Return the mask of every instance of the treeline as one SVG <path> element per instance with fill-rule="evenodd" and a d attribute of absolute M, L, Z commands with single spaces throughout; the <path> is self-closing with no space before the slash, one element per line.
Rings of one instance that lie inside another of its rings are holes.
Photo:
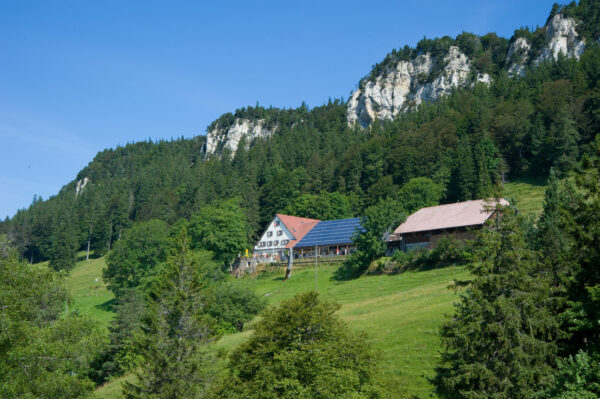
<path fill-rule="evenodd" d="M 360 216 L 366 208 L 386 198 L 397 199 L 400 188 L 414 178 L 425 177 L 432 180 L 442 190 L 441 203 L 490 196 L 499 181 L 525 176 L 546 176 L 551 166 L 561 175 L 576 167 L 589 151 L 589 144 L 600 127 L 599 103 L 600 50 L 597 44 L 589 44 L 580 61 L 562 57 L 556 62 L 548 62 L 528 71 L 523 79 L 511 79 L 502 71 L 489 87 L 483 84 L 457 91 L 433 104 L 427 104 L 388 123 L 375 122 L 367 131 L 346 124 L 346 105 L 338 101 L 300 112 L 301 118 L 294 124 L 281 124 L 277 134 L 269 139 L 256 139 L 247 149 L 244 137 L 235 155 L 226 151 L 219 157 L 205 158 L 202 152 L 204 138 L 138 143 L 99 153 L 91 163 L 78 174 L 77 180 L 65 186 L 57 196 L 45 201 L 37 198 L 30 206 L 0 224 L 0 231 L 6 233 L 24 258 L 34 262 L 50 259 L 56 268 L 72 267 L 75 251 L 91 249 L 97 256 L 106 253 L 126 230 L 138 222 L 159 219 L 171 225 L 181 219 L 188 219 L 207 205 L 235 197 L 248 223 L 246 244 L 250 245 L 275 212 L 294 211 L 300 216 L 318 216 L 315 212 L 305 213 L 293 203 L 301 197 L 322 203 L 334 192 L 343 211 L 324 211 L 323 218 Z M 89 181 L 79 194 L 75 195 L 75 184 L 87 177 Z"/>

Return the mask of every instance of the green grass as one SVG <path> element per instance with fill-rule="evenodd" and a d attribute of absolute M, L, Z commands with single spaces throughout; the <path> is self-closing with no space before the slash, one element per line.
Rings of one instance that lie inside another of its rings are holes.
<path fill-rule="evenodd" d="M 107 326 L 114 316 L 111 308 L 114 300 L 114 295 L 106 289 L 106 285 L 102 278 L 102 269 L 107 267 L 103 257 L 97 259 L 83 260 L 78 262 L 67 278 L 66 283 L 73 299 L 73 308 L 80 312 L 89 314 Z"/>
<path fill-rule="evenodd" d="M 448 315 L 452 313 L 457 296 L 448 286 L 455 279 L 466 279 L 469 275 L 463 266 L 425 271 L 414 271 L 396 275 L 368 276 L 359 279 L 339 282 L 331 279 L 336 266 L 319 267 L 318 290 L 324 299 L 334 300 L 342 305 L 339 314 L 352 328 L 367 332 L 373 344 L 380 352 L 384 379 L 392 392 L 392 397 L 414 396 L 421 397 L 430 396 L 433 390 L 428 378 L 433 376 L 440 349 L 439 328 Z M 295 272 L 290 280 L 282 281 L 283 272 L 271 274 L 264 274 L 254 279 L 244 278 L 239 282 L 268 299 L 270 304 L 275 304 L 298 293 L 315 288 L 315 268 L 306 268 Z M 241 333 L 246 337 L 249 333 Z"/>
<path fill-rule="evenodd" d="M 544 195 L 546 187 L 545 179 L 522 178 L 506 183 L 504 186 L 504 190 L 503 197 L 509 200 L 515 200 L 517 207 L 521 213 L 528 215 L 539 216 L 543 208 Z"/>
<path fill-rule="evenodd" d="M 115 399 L 122 398 L 122 386 L 124 381 L 130 381 L 134 378 L 132 375 L 128 375 L 115 380 L 101 386 L 96 389 L 95 394 L 96 399 Z"/>
<path fill-rule="evenodd" d="M 378 349 L 381 355 L 382 379 L 391 392 L 391 398 L 432 396 L 432 387 L 427 378 L 434 376 L 434 368 L 439 358 L 440 345 L 439 328 L 448 315 L 452 313 L 457 294 L 446 287 L 455 279 L 468 279 L 469 274 L 464 267 L 454 267 L 425 271 L 413 271 L 396 275 L 368 276 L 348 281 L 334 281 L 332 277 L 337 265 L 319 266 L 318 289 L 324 299 L 333 300 L 341 304 L 340 315 L 354 329 L 366 332 L 374 347 Z M 246 286 L 267 299 L 271 306 L 300 292 L 315 289 L 315 271 L 313 266 L 295 270 L 290 280 L 283 281 L 284 271 L 265 273 L 255 278 L 248 277 L 236 280 L 238 284 Z M 244 332 L 226 336 L 213 345 L 213 350 L 223 356 L 252 335 L 251 323 Z M 121 379 L 100 387 L 95 393 L 99 399 L 120 398 Z M 226 363 L 222 356 L 215 366 L 220 368 Z"/>

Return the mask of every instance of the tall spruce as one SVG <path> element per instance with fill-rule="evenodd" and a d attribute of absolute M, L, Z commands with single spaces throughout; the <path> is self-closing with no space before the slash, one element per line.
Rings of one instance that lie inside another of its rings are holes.
<path fill-rule="evenodd" d="M 57 271 L 63 270 L 70 271 L 75 265 L 77 258 L 77 251 L 79 246 L 77 230 L 69 211 L 65 212 L 57 216 L 54 225 L 51 243 L 50 254 L 50 266 Z"/>
<path fill-rule="evenodd" d="M 584 349 L 600 355 L 600 210 L 600 135 L 598 135 L 593 144 L 593 149 L 597 158 L 589 162 L 587 170 L 576 178 L 578 191 L 582 194 L 574 202 L 574 207 L 570 210 L 574 216 L 574 221 L 571 225 L 571 235 L 577 244 L 568 255 L 577 263 L 578 269 L 574 281 L 569 290 L 570 308 L 566 314 L 569 326 L 573 334 L 571 341 L 571 350 Z"/>
<path fill-rule="evenodd" d="M 553 364 L 557 351 L 556 340 L 563 336 L 558 318 L 553 314 L 553 307 L 548 298 L 551 280 L 547 273 L 542 273 L 543 266 L 536 251 L 529 248 L 525 239 L 524 219 L 516 215 L 514 210 L 506 208 L 500 223 L 493 228 L 486 228 L 479 234 L 476 253 L 478 261 L 471 268 L 474 277 L 461 297 L 452 318 L 442 326 L 442 365 L 438 368 L 435 383 L 437 390 L 450 397 L 471 398 L 538 398 L 553 382 Z"/>
<path fill-rule="evenodd" d="M 140 339 L 140 344 L 145 350 L 145 357 L 134 382 L 124 384 L 124 396 L 129 399 L 180 399 L 204 397 L 210 381 L 208 358 L 203 346 L 212 338 L 212 329 L 207 317 L 204 313 L 206 306 L 203 293 L 207 283 L 201 271 L 211 262 L 209 253 L 195 253 L 190 250 L 190 240 L 184 227 L 178 232 L 174 252 L 168 257 L 166 269 L 159 279 L 156 291 L 150 301 L 148 314 L 144 323 L 144 334 Z"/>

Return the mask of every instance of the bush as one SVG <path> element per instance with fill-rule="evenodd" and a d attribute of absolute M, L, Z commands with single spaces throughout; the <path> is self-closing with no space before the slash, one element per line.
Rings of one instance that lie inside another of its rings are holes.
<path fill-rule="evenodd" d="M 380 397 L 375 381 L 377 367 L 374 355 L 365 337 L 352 331 L 335 313 L 340 308 L 337 304 L 321 301 L 315 291 L 297 295 L 283 302 L 276 308 L 266 311 L 263 318 L 256 326 L 254 335 L 231 354 L 229 372 L 217 393 L 217 397 L 224 398 L 375 398 Z"/>
<path fill-rule="evenodd" d="M 409 270 L 425 270 L 453 265 L 462 265 L 470 262 L 472 258 L 472 243 L 453 239 L 450 237 L 444 237 L 438 241 L 436 247 L 431 250 L 424 248 L 408 252 L 400 251 L 395 252 L 388 262 L 380 262 L 370 269 L 370 273 L 376 272 L 381 273 L 397 273 Z"/>

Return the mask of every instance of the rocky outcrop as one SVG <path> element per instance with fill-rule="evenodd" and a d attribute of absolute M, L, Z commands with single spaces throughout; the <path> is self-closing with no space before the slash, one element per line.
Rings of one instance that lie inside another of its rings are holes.
<path fill-rule="evenodd" d="M 547 24 L 546 38 L 547 44 L 536 61 L 539 62 L 546 60 L 556 60 L 561 52 L 565 55 L 579 59 L 585 48 L 585 43 L 579 36 L 576 30 L 576 22 L 571 18 L 565 17 L 561 14 L 557 14 Z"/>
<path fill-rule="evenodd" d="M 207 132 L 206 141 L 205 153 L 209 155 L 220 154 L 226 148 L 230 149 L 232 153 L 236 152 L 240 141 L 245 135 L 248 145 L 256 138 L 264 138 L 269 137 L 277 130 L 277 126 L 270 128 L 267 127 L 264 119 L 251 120 L 247 119 L 241 119 L 237 118 L 230 127 L 222 127 L 217 125 Z"/>
<path fill-rule="evenodd" d="M 77 181 L 75 189 L 76 195 L 76 196 L 79 195 L 89 182 L 90 181 L 88 177 L 84 177 L 84 178 Z"/>
<path fill-rule="evenodd" d="M 523 37 L 519 37 L 514 40 L 510 45 L 508 50 L 507 55 L 506 65 L 509 65 L 508 70 L 508 74 L 511 76 L 523 76 L 525 72 L 525 68 L 529 60 L 529 54 L 531 47 L 530 43 Z"/>
<path fill-rule="evenodd" d="M 398 62 L 395 66 L 391 67 L 373 81 L 367 81 L 362 88 L 355 91 L 349 99 L 347 117 L 350 126 L 358 122 L 362 127 L 366 127 L 376 119 L 385 120 L 393 119 L 399 112 L 403 112 L 426 101 L 432 101 L 449 93 L 453 88 L 466 84 L 471 70 L 469 58 L 455 46 L 451 46 L 443 58 L 437 59 L 428 53 L 417 56 L 414 60 Z M 490 77 L 485 74 L 480 74 L 476 79 L 489 83 Z"/>
<path fill-rule="evenodd" d="M 532 63 L 535 66 L 544 61 L 551 60 L 557 60 L 560 54 L 579 59 L 585 48 L 585 43 L 579 36 L 576 29 L 577 24 L 576 21 L 559 13 L 552 17 L 548 22 L 546 26 L 546 43 Z M 524 37 L 520 37 L 512 41 L 507 54 L 508 75 L 515 76 L 524 76 L 526 66 L 530 63 L 531 44 Z"/>
<path fill-rule="evenodd" d="M 348 102 L 347 120 L 350 125 L 358 124 L 363 127 L 369 126 L 375 119 L 384 120 L 391 120 L 399 113 L 404 112 L 426 101 L 433 101 L 444 95 L 450 93 L 452 89 L 472 83 L 473 62 L 454 45 L 442 59 L 437 59 L 429 54 L 420 55 L 409 61 L 400 61 L 384 70 L 380 75 L 365 82 L 359 89 L 354 92 Z M 532 47 L 526 38 L 520 37 L 513 40 L 509 47 L 506 59 L 507 70 L 510 76 L 523 76 L 528 65 L 536 65 L 545 60 L 556 60 L 561 52 L 570 57 L 580 58 L 586 45 L 576 32 L 576 23 L 572 18 L 566 17 L 559 13 L 551 18 L 546 25 L 546 45 L 534 55 L 535 59 L 531 60 Z M 492 78 L 486 74 L 477 73 L 474 80 L 490 84 Z"/>

